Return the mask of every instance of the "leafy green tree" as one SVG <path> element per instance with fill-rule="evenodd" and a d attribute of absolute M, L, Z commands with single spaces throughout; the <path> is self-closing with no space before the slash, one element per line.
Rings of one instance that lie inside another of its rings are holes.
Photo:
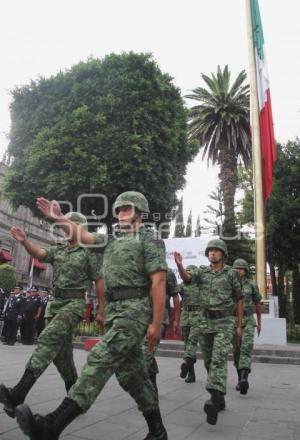
<path fill-rule="evenodd" d="M 15 268 L 9 264 L 4 263 L 0 265 L 0 287 L 7 293 L 8 293 L 15 287 L 16 283 L 16 275 Z"/>
<path fill-rule="evenodd" d="M 221 192 L 223 196 L 224 207 L 223 238 L 236 236 L 236 230 L 234 208 L 237 183 L 237 168 L 239 159 L 246 164 L 251 161 L 251 142 L 249 96 L 249 85 L 243 85 L 246 78 L 246 71 L 241 71 L 231 86 L 230 81 L 230 74 L 227 64 L 223 70 L 218 66 L 217 74 L 210 77 L 206 75 L 201 75 L 206 87 L 199 87 L 193 90 L 193 94 L 185 96 L 200 103 L 192 107 L 189 112 L 189 134 L 191 139 L 196 139 L 203 151 L 203 155 L 208 161 L 220 166 L 219 180 Z M 228 239 L 229 253 L 233 242 Z"/>
<path fill-rule="evenodd" d="M 185 231 L 185 236 L 187 237 L 191 237 L 192 235 L 192 211 L 190 211 L 189 214 L 187 221 L 187 223 Z"/>
<path fill-rule="evenodd" d="M 196 227 L 194 233 L 195 237 L 200 237 L 202 232 L 202 230 L 200 222 L 200 216 L 197 217 Z"/>
<path fill-rule="evenodd" d="M 6 178 L 5 189 L 6 195 L 14 207 L 24 204 L 34 210 L 36 196 L 42 195 L 48 198 L 71 202 L 74 210 L 80 209 L 85 214 L 100 217 L 109 224 L 112 220 L 111 207 L 116 196 L 126 190 L 137 190 L 145 194 L 149 201 L 151 210 L 159 222 L 170 218 L 171 208 L 177 204 L 176 193 L 185 183 L 186 166 L 197 152 L 197 146 L 187 140 L 187 115 L 179 90 L 173 85 L 171 76 L 162 72 L 150 54 L 129 53 L 107 55 L 103 60 L 93 59 L 74 65 L 71 69 L 48 78 L 42 78 L 12 92 L 11 117 L 12 121 L 8 151 L 13 161 Z M 83 198 L 78 208 L 77 201 L 81 194 L 104 194 L 108 199 L 108 214 L 104 209 L 103 198 L 95 196 Z M 70 209 L 65 205 L 65 211 Z"/>
<path fill-rule="evenodd" d="M 185 235 L 184 232 L 185 230 L 183 214 L 183 198 L 182 196 L 179 202 L 175 218 L 175 224 L 174 237 L 178 237 L 177 238 L 186 236 Z"/>

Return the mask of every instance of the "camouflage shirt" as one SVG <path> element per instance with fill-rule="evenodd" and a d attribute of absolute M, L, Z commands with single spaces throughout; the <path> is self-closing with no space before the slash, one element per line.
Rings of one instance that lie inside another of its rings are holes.
<path fill-rule="evenodd" d="M 147 229 L 142 225 L 138 231 L 132 232 L 120 230 L 113 238 L 109 239 L 104 251 L 103 258 L 103 275 L 106 290 L 120 288 L 150 287 L 151 283 L 150 274 L 159 271 L 167 271 L 167 265 L 165 259 L 165 246 L 163 240 L 157 238 L 155 231 L 151 229 Z M 100 234 L 94 234 L 96 245 L 99 241 L 100 247 L 103 242 L 103 236 Z"/>
<path fill-rule="evenodd" d="M 200 293 L 199 286 L 195 279 L 195 277 L 193 277 L 191 282 L 189 283 L 182 283 L 181 286 L 182 296 L 183 306 L 194 305 L 200 305 Z M 189 270 L 187 267 L 187 272 L 193 275 L 193 270 Z"/>
<path fill-rule="evenodd" d="M 179 288 L 176 277 L 173 271 L 169 268 L 168 267 L 166 285 L 167 300 L 179 293 Z"/>
<path fill-rule="evenodd" d="M 207 266 L 206 268 L 200 268 L 192 273 L 192 278 L 191 282 L 196 282 L 200 289 L 200 305 L 204 308 L 212 310 L 219 310 L 230 309 L 234 310 L 235 303 L 243 297 L 241 283 L 238 273 L 226 264 L 221 270 L 217 271 L 212 270 L 211 266 Z"/>
<path fill-rule="evenodd" d="M 86 248 L 78 246 L 71 247 L 67 244 L 60 244 L 46 249 L 47 255 L 41 261 L 49 263 L 53 266 L 53 288 L 73 290 L 82 290 L 86 291 L 90 286 L 92 281 L 97 280 L 101 275 L 101 255 L 97 254 Z"/>
<path fill-rule="evenodd" d="M 246 279 L 242 280 L 242 292 L 244 296 L 244 311 L 247 313 L 251 313 L 252 310 L 253 312 L 253 304 L 257 305 L 262 300 L 262 296 L 259 292 L 257 285 L 250 280 L 246 278 Z"/>

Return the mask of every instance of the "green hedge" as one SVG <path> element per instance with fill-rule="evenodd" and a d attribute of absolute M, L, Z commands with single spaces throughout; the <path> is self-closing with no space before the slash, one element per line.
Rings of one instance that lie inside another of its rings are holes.
<path fill-rule="evenodd" d="M 88 323 L 84 321 L 80 322 L 75 332 L 75 335 L 78 336 L 99 336 L 99 327 L 97 323 L 98 322 L 94 322 Z"/>

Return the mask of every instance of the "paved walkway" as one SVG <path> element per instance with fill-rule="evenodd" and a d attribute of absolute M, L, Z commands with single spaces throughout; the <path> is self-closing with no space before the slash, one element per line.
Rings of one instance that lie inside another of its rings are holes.
<path fill-rule="evenodd" d="M 250 377 L 250 388 L 247 396 L 241 396 L 234 388 L 236 384 L 235 372 L 231 362 L 229 364 L 228 391 L 226 399 L 227 409 L 219 415 L 219 420 L 216 426 L 208 425 L 202 408 L 207 395 L 205 388 L 205 375 L 202 360 L 196 364 L 197 383 L 188 385 L 178 377 L 180 359 L 166 358 L 158 358 L 160 372 L 158 381 L 160 394 L 161 409 L 170 440 L 300 440 L 300 367 L 296 365 L 253 364 L 253 373 Z M 143 440 L 146 433 L 145 422 L 129 395 L 120 388 L 116 380 L 112 377 L 88 413 L 79 417 L 63 432 L 62 439 L 71 440 Z M 56 407 L 65 395 L 63 384 L 54 367 L 50 366 L 31 391 L 27 400 L 35 412 L 46 413 Z M 4 382 L 8 385 L 13 385 L 23 372 L 24 366 L 33 348 L 17 344 L 13 347 L 0 345 L 0 382 Z M 17 426 L 15 420 L 8 417 L 0 408 L 0 440 L 17 440 L 25 438 Z M 75 350 L 75 360 L 80 371 L 88 354 L 82 350 Z"/>

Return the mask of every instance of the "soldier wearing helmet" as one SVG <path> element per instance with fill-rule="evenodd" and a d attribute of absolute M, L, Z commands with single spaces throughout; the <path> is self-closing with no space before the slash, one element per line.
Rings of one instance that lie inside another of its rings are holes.
<path fill-rule="evenodd" d="M 236 320 L 234 315 L 237 310 L 237 336 L 241 338 L 243 311 L 243 299 L 240 279 L 236 271 L 224 263 L 228 253 L 226 243 L 219 239 L 212 239 L 207 244 L 205 254 L 208 258 L 210 265 L 204 268 L 202 267 L 190 273 L 183 267 L 182 257 L 178 252 L 174 253 L 175 259 L 181 278 L 185 284 L 196 283 L 199 288 L 200 302 L 201 309 L 199 313 L 200 319 L 200 344 L 204 359 L 204 363 L 208 373 L 207 388 L 212 397 L 204 403 L 204 410 L 207 415 L 207 422 L 212 425 L 217 424 L 218 412 L 225 408 L 225 399 L 227 380 L 227 357 L 231 343 Z M 187 366 L 182 364 L 181 369 L 183 373 L 191 361 L 187 359 Z"/>
<path fill-rule="evenodd" d="M 128 191 L 119 195 L 115 202 L 114 209 L 118 219 L 118 224 L 112 237 L 108 237 L 104 234 L 90 233 L 63 215 L 57 202 L 40 198 L 36 200 L 39 208 L 46 216 L 51 218 L 71 237 L 80 237 L 80 242 L 91 245 L 103 254 L 102 274 L 103 278 L 103 287 L 101 296 L 99 296 L 101 313 L 97 319 L 103 319 L 103 293 L 106 297 L 105 316 L 105 333 L 100 342 L 94 346 L 90 354 L 79 378 L 59 407 L 55 411 L 56 417 L 52 424 L 49 415 L 45 417 L 33 415 L 29 407 L 25 405 L 17 407 L 17 419 L 25 433 L 33 435 L 35 431 L 39 432 L 39 440 L 57 439 L 65 427 L 80 414 L 87 411 L 98 396 L 110 377 L 115 374 L 121 386 L 135 399 L 147 422 L 149 432 L 146 438 L 150 440 L 167 440 L 168 436 L 161 419 L 157 393 L 149 377 L 146 372 L 142 344 L 146 334 L 148 339 L 148 350 L 153 350 L 155 343 L 159 339 L 166 298 L 166 276 L 167 268 L 164 242 L 157 237 L 155 231 L 146 229 L 143 224 L 143 213 L 149 213 L 148 202 L 144 195 L 135 191 Z M 152 307 L 150 293 L 152 298 Z"/>
<path fill-rule="evenodd" d="M 249 386 L 248 380 L 248 376 L 251 371 L 251 359 L 254 343 L 254 333 L 255 325 L 257 328 L 257 334 L 259 335 L 261 331 L 261 303 L 262 297 L 259 292 L 257 285 L 251 280 L 249 266 L 246 260 L 242 259 L 236 259 L 233 264 L 233 268 L 238 272 L 242 282 L 242 290 L 244 298 L 243 334 L 239 341 L 234 334 L 233 343 L 234 364 L 237 370 L 238 376 L 238 383 L 235 389 L 243 395 L 247 394 Z M 255 306 L 257 318 L 257 326 L 253 314 L 253 307 Z"/>
<path fill-rule="evenodd" d="M 53 284 L 52 288 L 54 300 L 49 302 L 45 316 L 47 325 L 38 338 L 37 346 L 26 365 L 24 373 L 19 382 L 12 388 L 7 388 L 4 384 L 0 385 L 0 402 L 4 404 L 4 409 L 11 418 L 15 415 L 15 408 L 24 401 L 29 391 L 51 362 L 53 362 L 64 381 L 67 392 L 77 380 L 77 373 L 73 358 L 73 336 L 78 323 L 83 319 L 85 311 L 85 293 L 94 281 L 98 292 L 101 279 L 99 257 L 96 253 L 78 243 L 77 237 L 67 237 L 66 243 L 56 245 L 43 249 L 29 240 L 22 229 L 14 227 L 10 230 L 12 237 L 21 244 L 33 258 L 52 265 L 53 271 Z M 87 219 L 80 213 L 73 212 L 66 215 L 66 217 L 87 230 Z M 31 301 L 29 296 L 26 301 Z M 37 298 L 32 298 L 34 303 Z"/>

